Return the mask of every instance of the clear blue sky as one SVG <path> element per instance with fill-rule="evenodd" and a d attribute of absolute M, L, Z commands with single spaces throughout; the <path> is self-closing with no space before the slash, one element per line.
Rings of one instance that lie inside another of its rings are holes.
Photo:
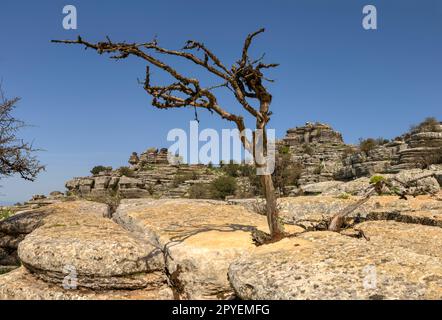
<path fill-rule="evenodd" d="M 143 77 L 144 63 L 133 59 L 118 63 L 81 48 L 51 44 L 49 40 L 74 38 L 80 33 L 85 39 L 101 40 L 108 34 L 113 40 L 146 41 L 157 35 L 161 45 L 179 49 L 188 38 L 202 41 L 230 65 L 238 59 L 243 41 L 247 33 L 264 26 L 268 31 L 257 39 L 252 51 L 257 57 L 264 51 L 268 62 L 277 62 L 282 65 L 268 75 L 277 81 L 270 86 L 274 96 L 272 125 L 277 131 L 277 136 L 282 137 L 287 129 L 311 121 L 327 122 L 342 133 L 347 142 L 354 143 L 361 137 L 395 137 L 426 116 L 442 117 L 442 2 L 438 0 L 405 0 L 361 1 L 357 0 L 243 1 L 169 1 L 44 1 L 2 0 L 0 10 L 0 73 L 8 96 L 22 96 L 16 115 L 33 125 L 22 133 L 23 138 L 34 141 L 35 145 L 47 151 L 39 153 L 41 161 L 47 165 L 47 169 L 34 184 L 14 178 L 1 180 L 1 202 L 24 201 L 34 194 L 64 189 L 64 182 L 71 177 L 87 175 L 92 166 L 102 164 L 117 167 L 125 164 L 132 151 L 142 151 L 151 146 L 168 146 L 166 135 L 170 128 L 187 128 L 194 115 L 191 111 L 159 111 L 150 106 L 150 100 L 137 83 L 137 77 Z M 373 3 L 378 8 L 378 31 L 367 31 L 362 28 L 362 6 Z M 78 12 L 78 30 L 65 31 L 62 27 L 62 7 L 68 4 L 76 5 Z M 201 126 L 219 128 L 231 126 L 214 116 L 201 114 Z M 193 66 L 177 64 L 178 68 L 199 76 Z M 230 107 L 237 108 L 225 94 L 220 97 Z M 159 81 L 164 79 L 158 70 L 152 76 Z"/>

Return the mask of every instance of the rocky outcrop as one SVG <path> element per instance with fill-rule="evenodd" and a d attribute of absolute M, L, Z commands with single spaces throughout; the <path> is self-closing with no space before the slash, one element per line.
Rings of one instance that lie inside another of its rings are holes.
<path fill-rule="evenodd" d="M 412 223 L 425 225 L 442 227 L 442 202 L 436 197 L 426 195 L 422 196 L 412 197 L 407 200 L 402 200 L 395 196 L 374 196 L 366 203 L 354 211 L 347 219 L 347 224 L 351 225 L 357 222 L 372 220 L 393 220 L 406 223 Z M 283 198 L 279 200 L 280 213 L 283 220 L 289 224 L 295 224 L 303 226 L 306 230 L 322 230 L 326 229 L 331 217 L 340 212 L 347 207 L 357 202 L 360 197 L 351 197 L 346 199 L 327 196 L 312 197 L 306 196 L 304 197 Z"/>
<path fill-rule="evenodd" d="M 428 195 L 402 200 L 395 196 L 375 196 L 349 216 L 345 223 L 348 228 L 340 234 L 323 231 L 332 216 L 357 201 L 358 197 L 341 198 L 321 196 L 306 196 L 279 199 L 280 213 L 290 237 L 279 242 L 258 247 L 253 242 L 257 230 L 268 232 L 266 217 L 252 211 L 253 207 L 245 200 L 227 202 L 208 200 L 168 199 L 124 199 L 110 220 L 107 205 L 86 201 L 61 202 L 7 219 L 1 226 L 11 234 L 25 234 L 24 239 L 17 239 L 19 260 L 23 266 L 0 277 L 0 299 L 229 299 L 237 297 L 244 299 L 435 299 L 441 296 L 442 193 L 434 196 Z M 360 237 L 361 231 L 370 241 Z M 254 200 L 256 205 L 263 204 L 258 200 Z M 373 269 L 377 278 L 373 281 Z"/>
<path fill-rule="evenodd" d="M 151 244 L 140 239 L 109 219 L 109 210 L 107 205 L 84 201 L 57 203 L 41 209 L 37 212 L 25 212 L 20 216 L 15 216 L 15 221 L 7 220 L 2 225 L 4 230 L 21 234 L 30 233 L 23 239 L 17 238 L 18 246 L 18 256 L 23 267 L 0 278 L 0 299 L 45 299 L 49 298 L 66 299 L 109 298 L 134 298 L 138 296 L 148 298 L 158 293 L 158 297 L 172 297 L 172 292 L 168 286 L 164 270 L 164 260 L 160 250 Z"/>
<path fill-rule="evenodd" d="M 433 240 L 442 238 L 442 228 L 389 222 L 366 222 L 361 226 L 371 240 L 357 239 L 331 232 L 309 232 L 292 239 L 287 239 L 275 244 L 258 248 L 234 261 L 229 268 L 229 280 L 239 298 L 256 300 L 303 299 L 315 300 L 332 299 L 442 299 L 442 249 L 439 241 Z"/>
<path fill-rule="evenodd" d="M 305 126 L 289 129 L 285 138 L 279 144 L 288 147 L 293 162 L 299 163 L 303 168 L 299 181 L 299 185 L 304 185 L 316 182 L 320 182 L 332 180 L 334 175 L 342 166 L 342 156 L 344 152 L 348 147 L 344 143 L 342 139 L 342 135 L 334 130 L 329 125 L 318 123 L 306 123 Z"/>
<path fill-rule="evenodd" d="M 442 185 L 440 177 L 442 176 L 442 167 L 438 166 L 432 166 L 429 170 L 416 169 L 402 170 L 396 174 L 383 174 L 382 176 L 385 180 L 388 186 L 384 191 L 394 194 L 403 194 L 413 196 L 427 194 L 437 194 L 440 190 Z M 315 183 L 299 187 L 296 195 L 316 195 L 320 194 L 325 195 L 341 196 L 350 195 L 363 195 L 370 187 L 370 179 L 366 177 L 362 177 L 348 182 L 336 181 L 331 181 Z"/>
<path fill-rule="evenodd" d="M 4 275 L 0 279 L 0 300 L 93 300 L 169 300 L 173 299 L 173 293 L 166 284 L 161 287 L 132 290 L 102 290 L 98 291 L 94 290 L 80 288 L 75 290 L 73 289 L 67 289 L 44 281 L 37 278 L 25 268 L 23 267 Z"/>
<path fill-rule="evenodd" d="M 40 227 L 29 235 L 20 244 L 18 248 L 18 255 L 23 265 L 36 276 L 45 281 L 60 285 L 66 276 L 66 270 L 72 267 L 75 273 L 78 287 L 98 290 L 121 289 L 136 289 L 159 286 L 166 282 L 162 274 L 163 266 L 163 260 L 156 248 L 148 244 L 138 240 L 112 221 L 101 216 L 89 215 L 82 217 L 66 214 L 57 214 L 44 219 L 44 225 Z"/>
<path fill-rule="evenodd" d="M 138 234 L 150 243 L 154 243 L 163 250 L 165 257 L 165 266 L 173 287 L 179 297 L 185 299 L 227 299 L 232 297 L 232 291 L 226 277 L 228 267 L 231 261 L 254 247 L 251 234 L 256 229 L 268 231 L 265 217 L 257 215 L 239 206 L 231 205 L 226 205 L 222 202 L 198 200 L 153 200 L 142 199 L 138 200 L 124 200 L 114 215 L 114 220 L 129 230 Z M 288 231 L 295 232 L 303 229 L 293 226 L 288 226 Z"/>
<path fill-rule="evenodd" d="M 169 164 L 167 158 L 168 156 L 167 149 L 155 150 L 143 152 L 137 162 L 133 154 L 128 162 L 133 163 L 128 176 L 123 173 L 119 170 L 110 171 L 89 177 L 78 177 L 71 180 L 67 181 L 65 185 L 69 195 L 73 195 L 88 199 L 89 198 L 93 199 L 97 197 L 116 196 L 127 199 L 146 198 L 179 198 L 188 197 L 191 186 L 196 183 L 208 184 L 219 176 L 203 165 Z"/>
<path fill-rule="evenodd" d="M 60 212 L 66 212 L 75 215 L 83 215 L 92 212 L 103 217 L 109 217 L 110 215 L 109 209 L 106 205 L 84 201 L 66 203 L 60 202 L 34 209 L 19 212 L 7 219 L 0 221 L 0 265 L 17 265 L 20 263 L 18 258 L 17 251 L 19 243 L 30 233 L 42 225 L 45 218 Z"/>
<path fill-rule="evenodd" d="M 358 152 L 343 158 L 343 166 L 340 170 L 336 172 L 334 178 L 342 180 L 348 180 L 365 176 L 370 176 L 376 173 L 390 173 L 395 171 L 392 167 L 393 164 L 398 157 L 398 153 L 407 148 L 407 144 L 401 140 L 395 140 L 375 148 L 366 152 Z M 416 164 L 412 167 L 416 169 Z"/>
<path fill-rule="evenodd" d="M 427 168 L 432 164 L 442 163 L 442 124 L 440 124 L 422 129 L 416 129 L 407 134 L 401 136 L 392 141 L 380 146 L 378 146 L 367 152 L 362 152 L 350 155 L 343 160 L 343 167 L 336 173 L 335 178 L 341 180 L 346 180 L 369 175 L 376 173 L 398 173 L 400 170 L 422 168 Z"/>

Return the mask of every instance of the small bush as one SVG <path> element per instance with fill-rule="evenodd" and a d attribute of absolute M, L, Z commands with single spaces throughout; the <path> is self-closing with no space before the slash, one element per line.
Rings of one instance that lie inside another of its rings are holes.
<path fill-rule="evenodd" d="M 118 170 L 121 175 L 123 176 L 130 177 L 134 177 L 135 175 L 135 171 L 132 169 L 128 167 L 120 167 Z"/>
<path fill-rule="evenodd" d="M 380 175 L 375 175 L 370 178 L 370 182 L 368 183 L 372 184 L 376 184 L 383 181 L 386 181 L 385 177 L 384 177 Z"/>
<path fill-rule="evenodd" d="M 210 193 L 210 187 L 206 184 L 200 183 L 196 183 L 198 184 L 193 184 L 189 189 L 189 198 L 194 199 L 206 199 L 210 198 L 211 194 Z"/>
<path fill-rule="evenodd" d="M 220 199 L 224 200 L 227 196 L 234 195 L 237 187 L 235 178 L 234 178 L 230 176 L 222 176 L 214 180 L 211 184 L 211 193 L 213 198 L 216 199 Z"/>
<path fill-rule="evenodd" d="M 375 139 L 371 138 L 367 138 L 369 139 L 360 139 L 359 146 L 360 151 L 363 152 L 367 153 L 372 150 L 378 145 Z"/>
<path fill-rule="evenodd" d="M 241 166 L 239 164 L 235 163 L 232 161 L 231 160 L 228 164 L 223 166 L 222 169 L 228 176 L 232 177 L 236 177 L 240 176 L 240 168 Z"/>
<path fill-rule="evenodd" d="M 417 125 L 412 126 L 410 130 L 412 132 L 436 132 L 440 131 L 440 122 L 434 117 L 429 117 L 424 120 L 424 121 Z"/>
<path fill-rule="evenodd" d="M 348 199 L 352 196 L 351 195 L 345 192 L 342 193 L 335 198 L 347 200 Z"/>
<path fill-rule="evenodd" d="M 112 167 L 107 167 L 100 165 L 99 166 L 95 166 L 90 172 L 92 173 L 90 174 L 97 175 L 102 172 L 107 171 L 112 171 Z"/>
<path fill-rule="evenodd" d="M 290 152 L 290 148 L 291 147 L 287 146 L 284 145 L 280 147 L 278 151 L 281 154 L 289 154 Z"/>
<path fill-rule="evenodd" d="M 13 213 L 13 211 L 9 209 L 1 209 L 0 212 L 0 220 L 3 220 L 9 218 Z"/>

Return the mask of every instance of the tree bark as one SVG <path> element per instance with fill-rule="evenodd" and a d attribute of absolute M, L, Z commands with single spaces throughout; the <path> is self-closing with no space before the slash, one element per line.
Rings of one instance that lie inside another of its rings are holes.
<path fill-rule="evenodd" d="M 284 230 L 282 225 L 279 220 L 279 213 L 277 208 L 277 204 L 275 192 L 271 175 L 263 175 L 260 177 L 264 195 L 266 199 L 266 206 L 267 220 L 270 231 L 270 234 L 273 240 L 277 240 L 281 239 L 284 235 Z"/>

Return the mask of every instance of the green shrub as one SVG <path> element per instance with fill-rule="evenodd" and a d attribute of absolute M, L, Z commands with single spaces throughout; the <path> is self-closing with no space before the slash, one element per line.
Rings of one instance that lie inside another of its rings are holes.
<path fill-rule="evenodd" d="M 97 175 L 102 172 L 107 171 L 112 171 L 112 167 L 106 167 L 101 165 L 97 165 L 99 166 L 95 166 L 90 172 L 94 175 Z"/>
<path fill-rule="evenodd" d="M 6 219 L 10 217 L 13 213 L 13 211 L 9 209 L 1 209 L 0 212 L 0 220 Z"/>
<path fill-rule="evenodd" d="M 289 186 L 297 185 L 299 179 L 303 170 L 303 166 L 299 163 L 292 161 L 290 154 L 283 154 L 276 158 L 275 166 L 274 171 L 272 175 L 272 179 L 276 190 L 278 190 L 280 194 L 286 195 L 286 187 Z M 259 177 L 253 182 L 258 191 L 262 188 L 261 183 Z"/>
<path fill-rule="evenodd" d="M 214 180 L 211 184 L 211 193 L 213 198 L 216 199 L 220 199 L 224 200 L 227 196 L 234 195 L 237 187 L 235 178 L 230 176 L 222 176 Z"/>
<path fill-rule="evenodd" d="M 287 146 L 284 145 L 280 147 L 278 151 L 281 154 L 289 154 L 290 150 L 290 148 L 291 147 Z"/>
<path fill-rule="evenodd" d="M 236 177 L 240 176 L 240 168 L 241 166 L 239 164 L 235 163 L 232 161 L 230 161 L 230 162 L 222 167 L 223 172 L 225 172 L 228 176 L 232 177 Z"/>
<path fill-rule="evenodd" d="M 351 196 L 351 195 L 345 192 L 342 193 L 335 198 L 342 199 L 344 199 L 345 200 L 350 198 Z"/>
<path fill-rule="evenodd" d="M 386 181 L 385 177 L 384 177 L 380 175 L 375 175 L 370 178 L 370 182 L 368 183 L 372 184 L 376 184 L 383 181 Z"/>

